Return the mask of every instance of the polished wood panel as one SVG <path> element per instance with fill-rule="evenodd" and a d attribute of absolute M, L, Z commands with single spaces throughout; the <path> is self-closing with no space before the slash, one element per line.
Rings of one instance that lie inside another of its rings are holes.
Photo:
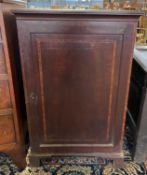
<path fill-rule="evenodd" d="M 19 64 L 18 45 L 16 33 L 16 25 L 14 16 L 11 12 L 12 8 L 16 8 L 16 5 L 2 3 L 0 6 L 0 152 L 6 153 L 10 155 L 14 163 L 21 167 L 25 167 L 25 154 L 24 135 L 23 128 L 25 128 L 25 124 L 24 127 L 21 122 L 24 115 L 22 111 L 22 104 L 23 99 L 21 93 L 23 94 L 23 91 L 21 91 L 20 87 L 19 83 L 21 83 L 19 67 L 17 65 Z"/>
<path fill-rule="evenodd" d="M 132 55 L 133 51 L 136 27 L 139 14 L 125 15 L 122 14 L 90 12 L 78 12 L 70 11 L 66 12 L 56 11 L 43 12 L 37 11 L 25 11 L 15 11 L 17 21 L 23 79 L 28 119 L 31 151 L 29 155 L 31 165 L 35 166 L 39 164 L 40 159 L 52 155 L 92 155 L 112 158 L 122 160 L 123 156 L 122 146 L 126 112 L 128 91 L 129 87 L 129 78 L 131 70 Z"/>
<path fill-rule="evenodd" d="M 44 35 L 36 34 L 32 36 L 33 54 L 33 61 L 38 60 L 38 71 L 34 66 L 35 72 L 39 72 L 40 77 L 41 93 L 41 108 L 43 115 L 41 120 L 43 120 L 42 127 L 44 132 L 42 136 L 43 144 L 47 143 L 54 144 L 78 144 L 102 144 L 108 144 L 113 145 L 112 134 L 113 131 L 111 127 L 114 113 L 116 112 L 110 109 L 114 109 L 114 104 L 116 101 L 117 86 L 114 86 L 114 78 L 118 79 L 118 68 L 120 60 L 122 37 L 120 36 L 108 36 L 106 40 L 104 36 L 94 35 L 92 36 L 83 34 L 83 35 L 62 35 L 58 34 L 54 35 L 52 34 Z M 103 51 L 103 47 L 107 48 L 107 53 Z M 109 52 L 110 57 L 106 56 Z M 101 75 L 103 71 L 103 77 Z M 36 85 L 38 87 L 38 81 Z M 100 127 L 97 127 L 98 123 Z M 99 58 L 103 57 L 103 59 Z"/>
<path fill-rule="evenodd" d="M 5 61 L 4 62 L 5 58 L 4 60 L 4 54 L 3 47 L 1 39 L 0 40 L 0 74 L 6 74 L 6 70 Z"/>
<path fill-rule="evenodd" d="M 4 80 L 3 82 L 1 79 L 0 84 L 0 109 L 9 108 L 13 107 L 12 106 L 11 102 L 9 89 L 8 82 Z"/>
<path fill-rule="evenodd" d="M 7 144 L 15 142 L 15 138 L 16 140 L 15 136 L 14 125 L 13 121 L 12 116 L 1 116 L 0 114 L 0 139 L 1 137 L 0 142 L 0 144 Z"/>

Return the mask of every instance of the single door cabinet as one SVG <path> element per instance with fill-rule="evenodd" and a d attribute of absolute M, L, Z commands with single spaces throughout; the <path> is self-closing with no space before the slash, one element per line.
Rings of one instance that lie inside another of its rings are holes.
<path fill-rule="evenodd" d="M 18 33 L 20 49 L 24 88 L 29 128 L 30 142 L 30 146 L 31 150 L 29 156 L 31 165 L 35 166 L 39 164 L 40 160 L 52 155 L 91 155 L 110 158 L 119 160 L 123 160 L 123 151 L 122 149 L 127 102 L 133 50 L 137 23 L 140 13 L 113 12 L 77 11 L 58 11 L 16 10 L 15 13 L 17 21 Z"/>

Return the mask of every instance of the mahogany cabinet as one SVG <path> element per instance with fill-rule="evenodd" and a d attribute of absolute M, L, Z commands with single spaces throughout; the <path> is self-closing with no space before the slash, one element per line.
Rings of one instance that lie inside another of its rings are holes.
<path fill-rule="evenodd" d="M 137 23 L 140 13 L 124 12 L 118 12 L 72 11 L 53 11 L 21 10 L 16 10 L 15 13 L 17 21 L 18 32 L 21 60 L 21 64 L 25 94 L 25 98 L 29 128 L 30 142 L 30 150 L 29 155 L 30 165 L 35 166 L 39 165 L 40 161 L 46 157 L 54 155 L 90 155 L 119 160 L 123 160 L 123 151 L 122 149 L 127 102 L 133 50 Z"/>
<path fill-rule="evenodd" d="M 4 4 L 0 4 L 0 152 L 6 153 L 10 155 L 14 163 L 21 167 L 25 166 L 25 149 L 23 133 L 23 126 L 21 122 L 24 115 L 21 110 L 23 106 L 23 102 L 21 101 L 22 91 L 20 74 L 19 67 L 19 59 L 17 43 L 16 24 L 14 16 L 9 10 L 16 8 L 16 5 Z"/>

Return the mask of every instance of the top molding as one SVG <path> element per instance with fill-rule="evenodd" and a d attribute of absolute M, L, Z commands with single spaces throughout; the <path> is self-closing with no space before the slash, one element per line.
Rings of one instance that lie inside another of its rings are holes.
<path fill-rule="evenodd" d="M 108 16 L 138 16 L 138 17 L 144 14 L 142 11 L 130 10 L 131 11 L 123 10 L 116 10 L 118 11 L 111 10 L 107 11 L 109 10 L 101 10 L 97 11 L 91 10 L 60 10 L 62 9 L 58 10 L 44 10 L 32 9 L 34 10 L 30 9 L 15 9 L 17 10 L 13 10 L 13 13 L 17 16 L 35 15 L 43 16 L 46 15 L 67 15 L 65 14 L 74 15 L 96 15 L 101 16 L 99 15 Z"/>

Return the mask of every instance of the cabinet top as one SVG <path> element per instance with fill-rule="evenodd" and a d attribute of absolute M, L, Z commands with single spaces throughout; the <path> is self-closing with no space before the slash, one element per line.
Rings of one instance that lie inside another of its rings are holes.
<path fill-rule="evenodd" d="M 117 11 L 113 10 L 46 10 L 30 9 L 15 9 L 17 10 L 13 10 L 13 13 L 17 16 L 40 16 L 57 15 L 84 15 L 101 16 L 134 16 L 138 17 L 142 15 L 143 15 L 143 13 L 142 11 L 132 10 L 115 10 Z"/>

